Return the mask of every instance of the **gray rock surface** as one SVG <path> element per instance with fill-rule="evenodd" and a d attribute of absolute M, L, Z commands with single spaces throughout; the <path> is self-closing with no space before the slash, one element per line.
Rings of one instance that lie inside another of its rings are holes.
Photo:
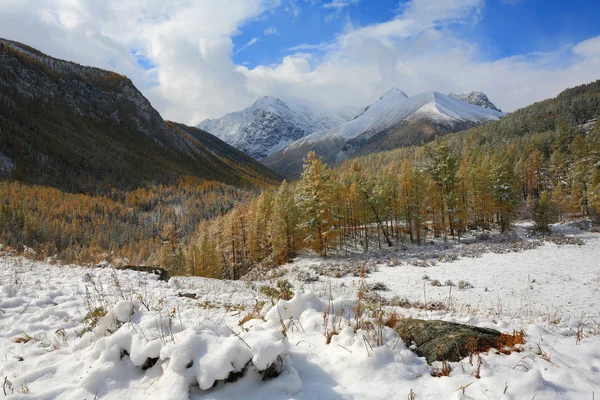
<path fill-rule="evenodd" d="M 415 352 L 420 356 L 425 357 L 428 363 L 438 361 L 457 362 L 475 352 L 500 347 L 501 332 L 495 330 L 436 320 L 404 319 L 397 322 L 395 329 L 407 346 L 414 346 Z"/>

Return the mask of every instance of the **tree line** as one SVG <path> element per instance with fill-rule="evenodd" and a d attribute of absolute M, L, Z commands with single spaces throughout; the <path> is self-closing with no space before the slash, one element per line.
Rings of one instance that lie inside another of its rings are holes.
<path fill-rule="evenodd" d="M 348 161 L 336 169 L 330 169 L 313 153 L 307 154 L 301 179 L 293 183 L 283 182 L 279 188 L 266 190 L 252 201 L 237 206 L 227 214 L 201 224 L 190 241 L 186 252 L 188 274 L 236 279 L 258 264 L 274 265 L 283 263 L 300 251 L 308 248 L 320 255 L 372 250 L 408 242 L 420 244 L 428 238 L 459 239 L 470 229 L 490 229 L 509 230 L 516 217 L 534 218 L 538 229 L 548 230 L 549 224 L 565 217 L 590 216 L 600 224 L 600 122 L 590 129 L 563 123 L 555 130 L 526 135 L 491 139 L 478 131 L 441 138 L 429 145 L 376 154 Z"/>
<path fill-rule="evenodd" d="M 14 181 L 0 181 L 0 242 L 19 253 L 41 260 L 49 258 L 66 263 L 95 264 L 103 261 L 138 264 L 150 263 L 159 264 L 169 261 L 161 259 L 174 240 L 178 243 L 188 237 L 202 220 L 225 214 L 238 203 L 246 201 L 255 196 L 254 192 L 219 183 L 189 177 L 180 179 L 177 184 L 149 186 L 129 191 L 113 190 L 105 195 L 73 194 L 54 188 L 38 185 L 30 185 Z"/>

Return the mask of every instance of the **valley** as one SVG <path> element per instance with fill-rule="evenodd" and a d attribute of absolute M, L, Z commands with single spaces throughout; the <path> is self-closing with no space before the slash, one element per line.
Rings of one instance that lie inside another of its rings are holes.
<path fill-rule="evenodd" d="M 503 1 L 429 1 L 286 0 L 160 1 L 25 0 L 0 2 L 0 391 L 6 399 L 67 400 L 323 399 L 366 400 L 595 400 L 600 394 L 600 58 L 599 7 L 579 2 Z"/>

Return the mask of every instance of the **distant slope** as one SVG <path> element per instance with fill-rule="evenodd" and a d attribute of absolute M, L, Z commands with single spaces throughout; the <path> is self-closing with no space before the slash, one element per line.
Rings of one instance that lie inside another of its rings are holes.
<path fill-rule="evenodd" d="M 351 119 L 355 115 L 357 110 L 349 109 L 332 109 L 315 105 L 299 99 L 292 99 L 284 101 L 278 98 L 266 96 L 259 98 L 256 102 L 246 109 L 228 114 L 218 119 L 206 120 L 200 123 L 197 127 L 211 133 L 258 160 L 268 157 L 287 145 L 316 131 L 327 130 L 339 125 Z"/>
<path fill-rule="evenodd" d="M 426 92 L 409 98 L 405 93 L 397 89 L 392 89 L 353 120 L 327 131 L 316 132 L 291 144 L 274 155 L 264 160 L 264 164 L 291 178 L 297 178 L 301 171 L 303 159 L 309 151 L 314 151 L 329 164 L 333 165 L 351 157 L 406 146 L 414 145 L 429 141 L 439 135 L 462 130 L 481 124 L 500 119 L 503 114 L 495 110 L 484 108 L 434 92 Z"/>
<path fill-rule="evenodd" d="M 112 187 L 127 189 L 147 183 L 168 183 L 186 175 L 221 181 L 230 184 L 255 184 L 278 181 L 280 176 L 206 132 L 176 124 L 166 123 L 128 78 L 114 73 L 53 58 L 25 45 L 0 38 L 0 177 L 31 183 L 48 185 L 75 192 L 79 191 L 92 192 L 108 190 Z"/>

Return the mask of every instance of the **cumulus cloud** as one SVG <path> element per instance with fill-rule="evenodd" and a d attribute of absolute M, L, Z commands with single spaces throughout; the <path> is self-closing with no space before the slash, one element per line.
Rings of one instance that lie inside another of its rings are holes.
<path fill-rule="evenodd" d="M 457 24 L 476 24 L 479 20 L 484 0 L 412 0 L 404 3 L 393 18 L 381 23 L 359 26 L 348 24 L 338 36 L 322 43 L 297 43 L 278 64 L 249 67 L 234 64 L 232 58 L 236 52 L 256 44 L 259 38 L 253 38 L 237 50 L 232 41 L 250 22 L 270 18 L 274 9 L 279 8 L 298 18 L 304 0 L 127 0 L 1 0 L 0 5 L 0 36 L 24 42 L 56 57 L 114 70 L 129 76 L 165 118 L 192 124 L 247 106 L 260 95 L 292 96 L 336 106 L 364 106 L 395 85 L 411 95 L 432 89 L 446 93 L 476 90 L 485 91 L 500 108 L 511 110 L 554 95 L 566 87 L 597 79 L 600 68 L 600 37 L 557 49 L 551 53 L 522 55 L 490 61 L 482 58 L 477 47 L 453 34 L 452 28 Z M 334 11 L 345 8 L 356 0 L 330 0 L 319 4 Z M 272 26 L 264 30 L 265 35 L 278 34 Z"/>
<path fill-rule="evenodd" d="M 520 55 L 496 60 L 485 60 L 476 46 L 452 34 L 452 24 L 474 24 L 478 22 L 483 4 L 483 0 L 450 0 L 442 2 L 429 0 L 414 0 L 403 4 L 395 18 L 385 22 L 358 27 L 349 26 L 333 41 L 314 44 L 301 44 L 290 49 L 292 51 L 314 52 L 309 59 L 303 54 L 290 55 L 278 66 L 261 66 L 250 69 L 243 67 L 237 67 L 247 78 L 247 87 L 258 93 L 279 93 L 318 100 L 330 105 L 351 104 L 357 106 L 368 104 L 393 86 L 401 88 L 410 95 L 431 90 L 447 93 L 477 90 L 484 91 L 501 108 L 509 111 L 555 95 L 565 88 L 600 78 L 600 51 L 600 37 L 569 46 L 557 48 L 555 52 Z"/>

